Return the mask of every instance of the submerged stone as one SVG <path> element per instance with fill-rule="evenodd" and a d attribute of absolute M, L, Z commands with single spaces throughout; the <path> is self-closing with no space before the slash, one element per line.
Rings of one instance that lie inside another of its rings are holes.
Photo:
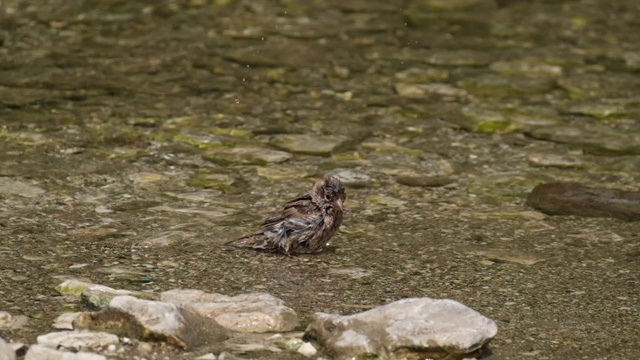
<path fill-rule="evenodd" d="M 211 149 L 203 154 L 204 159 L 217 163 L 225 165 L 229 164 L 246 165 L 262 165 L 270 163 L 280 163 L 289 160 L 293 156 L 287 152 L 257 147 L 233 147 L 235 148 L 215 149 Z"/>
<path fill-rule="evenodd" d="M 430 95 L 434 95 L 443 96 L 464 98 L 468 95 L 467 91 L 452 86 L 447 84 L 434 83 L 432 84 L 415 84 L 397 83 L 394 87 L 399 96 L 411 98 L 419 98 Z"/>
<path fill-rule="evenodd" d="M 0 177 L 0 195 L 15 195 L 28 198 L 32 198 L 37 197 L 45 193 L 45 190 L 37 186 L 25 181 L 22 181 L 6 177 Z"/>
<path fill-rule="evenodd" d="M 316 313 L 311 323 L 306 330 L 304 339 L 315 341 L 330 357 L 342 359 L 355 357 L 380 356 L 452 358 L 472 357 L 478 355 L 483 347 L 497 334 L 497 327 L 495 322 L 458 302 L 446 299 L 441 300 L 424 297 L 405 299 L 356 314 L 346 316 L 322 313 Z"/>
<path fill-rule="evenodd" d="M 589 168 L 593 166 L 593 164 L 586 161 L 581 157 L 579 156 L 566 155 L 549 153 L 532 153 L 527 156 L 527 159 L 530 165 L 538 167 L 547 167 L 570 168 Z"/>
<path fill-rule="evenodd" d="M 464 79 L 456 83 L 457 86 L 467 91 L 473 95 L 490 97 L 495 98 L 502 98 L 524 96 L 547 93 L 554 89 L 555 84 L 552 80 L 542 77 L 510 76 L 495 74 L 485 74 L 475 77 Z"/>
<path fill-rule="evenodd" d="M 640 221 L 640 192 L 634 192 L 603 188 L 594 188 L 574 183 L 545 183 L 535 187 L 526 200 L 528 205 L 550 215 L 573 215 L 589 217 L 611 217 L 631 221 Z"/>
<path fill-rule="evenodd" d="M 156 247 L 167 246 L 176 244 L 184 240 L 191 238 L 196 235 L 196 233 L 183 231 L 168 231 L 157 234 L 154 235 L 145 239 L 138 243 L 139 246 Z"/>
<path fill-rule="evenodd" d="M 563 111 L 569 114 L 584 115 L 590 116 L 598 119 L 617 118 L 625 116 L 628 113 L 624 105 L 617 104 L 613 104 L 599 103 L 590 102 L 588 103 L 576 104 L 568 107 Z"/>
<path fill-rule="evenodd" d="M 563 70 L 561 66 L 548 64 L 522 61 L 498 61 L 491 64 L 489 68 L 494 71 L 503 74 L 534 76 L 542 76 L 555 77 L 562 76 Z"/>
<path fill-rule="evenodd" d="M 233 177 L 229 175 L 217 173 L 200 173 L 195 175 L 187 181 L 187 185 L 198 188 L 217 189 L 222 189 L 230 187 L 235 181 Z"/>
<path fill-rule="evenodd" d="M 412 176 L 407 175 L 403 176 L 397 176 L 396 181 L 400 184 L 412 187 L 438 187 L 447 185 L 454 182 L 455 180 L 454 178 L 445 176 Z"/>
<path fill-rule="evenodd" d="M 516 123 L 501 113 L 493 110 L 485 109 L 481 107 L 473 106 L 467 106 L 462 109 L 462 117 L 456 121 L 456 119 L 451 119 L 457 124 L 470 131 L 488 133 L 506 133 L 515 131 L 520 128 Z"/>
<path fill-rule="evenodd" d="M 581 124 L 581 127 L 559 126 L 540 127 L 532 130 L 529 134 L 534 138 L 573 145 L 578 147 L 589 153 L 600 154 L 635 155 L 640 154 L 640 133 L 629 132 L 625 132 L 600 124 Z"/>
<path fill-rule="evenodd" d="M 407 84 L 423 83 L 436 82 L 441 82 L 449 79 L 449 72 L 446 70 L 434 68 L 428 68 L 426 69 L 413 67 L 406 70 L 397 73 L 393 76 L 398 79 L 402 81 Z"/>
<path fill-rule="evenodd" d="M 347 137 L 339 135 L 323 135 L 301 134 L 282 134 L 278 135 L 275 135 L 270 139 L 270 143 L 275 146 L 289 152 L 311 155 L 322 156 L 328 156 L 341 145 L 345 143 L 348 139 Z"/>
<path fill-rule="evenodd" d="M 258 176 L 263 177 L 267 179 L 273 180 L 298 179 L 305 176 L 306 173 L 298 169 L 286 166 L 281 166 L 273 165 L 271 166 L 259 167 L 256 169 Z"/>

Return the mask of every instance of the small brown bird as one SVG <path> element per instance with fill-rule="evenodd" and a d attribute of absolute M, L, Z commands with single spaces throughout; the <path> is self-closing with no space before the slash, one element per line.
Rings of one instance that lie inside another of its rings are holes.
<path fill-rule="evenodd" d="M 279 252 L 289 255 L 293 254 L 314 253 L 322 251 L 330 239 L 339 228 L 343 220 L 344 204 L 346 197 L 345 190 L 339 178 L 327 175 L 316 183 L 309 193 L 300 196 L 288 202 L 278 216 L 267 218 L 260 229 L 252 234 L 233 241 L 227 244 L 233 246 L 275 252 Z"/>

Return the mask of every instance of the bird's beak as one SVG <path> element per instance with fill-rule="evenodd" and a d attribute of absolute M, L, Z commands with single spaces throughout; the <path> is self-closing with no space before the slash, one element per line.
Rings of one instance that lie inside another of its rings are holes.
<path fill-rule="evenodd" d="M 344 210 L 344 203 L 343 205 L 344 200 L 339 198 L 336 200 L 336 204 L 339 209 L 339 210 L 343 212 Z"/>

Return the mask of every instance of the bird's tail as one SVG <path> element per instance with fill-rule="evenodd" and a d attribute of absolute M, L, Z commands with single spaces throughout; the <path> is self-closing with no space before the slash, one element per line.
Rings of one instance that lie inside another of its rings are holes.
<path fill-rule="evenodd" d="M 265 236 L 260 234 L 254 234 L 237 239 L 226 243 L 225 245 L 234 247 L 243 248 L 249 248 L 266 250 L 268 246 L 267 245 L 267 240 Z"/>

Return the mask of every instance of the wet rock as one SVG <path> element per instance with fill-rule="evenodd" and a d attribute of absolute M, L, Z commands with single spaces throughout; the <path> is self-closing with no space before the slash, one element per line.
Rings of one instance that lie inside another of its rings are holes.
<path fill-rule="evenodd" d="M 76 318 L 82 314 L 81 312 L 73 312 L 71 313 L 64 313 L 57 317 L 54 321 L 54 322 L 52 326 L 54 329 L 63 330 L 73 330 L 73 322 Z"/>
<path fill-rule="evenodd" d="M 9 195 L 14 195 L 28 198 L 32 198 L 37 197 L 45 193 L 45 190 L 39 187 L 28 182 L 24 181 L 17 180 L 6 177 L 0 177 L 0 194 Z"/>
<path fill-rule="evenodd" d="M 108 266 L 99 268 L 94 271 L 105 274 L 112 280 L 125 281 L 131 283 L 137 283 L 150 281 L 149 276 L 145 272 L 140 270 L 136 267 L 129 266 L 123 265 L 116 265 L 112 266 Z"/>
<path fill-rule="evenodd" d="M 530 221 L 537 221 L 544 220 L 547 216 L 541 212 L 533 211 L 521 211 L 519 212 L 501 212 L 479 213 L 471 213 L 469 214 L 463 213 L 464 215 L 468 215 L 472 218 L 477 219 L 510 219 Z"/>
<path fill-rule="evenodd" d="M 176 289 L 161 293 L 161 300 L 179 305 L 204 317 L 214 320 L 227 329 L 243 332 L 284 332 L 293 330 L 298 324 L 297 314 L 290 308 L 285 306 L 283 301 L 268 294 L 260 293 L 254 293 L 244 294 L 232 297 L 214 293 L 208 293 L 198 290 L 188 290 Z"/>
<path fill-rule="evenodd" d="M 409 68 L 409 69 L 399 72 L 394 75 L 397 79 L 402 81 L 406 84 L 417 83 L 441 82 L 449 79 L 449 72 L 443 69 L 431 68 L 426 69 L 422 68 Z"/>
<path fill-rule="evenodd" d="M 240 63 L 255 66 L 277 66 L 292 67 L 298 69 L 308 67 L 314 67 L 326 64 L 329 61 L 328 54 L 324 48 L 315 44 L 311 44 L 307 41 L 298 41 L 291 39 L 280 39 L 271 36 L 268 40 L 254 46 L 248 46 L 226 52 L 226 56 Z"/>
<path fill-rule="evenodd" d="M 494 6 L 493 1 L 489 0 L 415 0 L 411 2 L 410 9 L 413 7 L 418 6 L 424 9 L 442 10 L 455 11 L 466 9 L 473 7 L 480 6 Z"/>
<path fill-rule="evenodd" d="M 213 149 L 208 151 L 203 154 L 204 159 L 223 165 L 233 164 L 240 165 L 263 165 L 271 163 L 281 163 L 290 159 L 293 156 L 287 152 L 257 147 L 233 147 L 235 148 L 217 149 Z"/>
<path fill-rule="evenodd" d="M 299 134 L 282 134 L 278 135 L 275 135 L 270 139 L 270 143 L 274 146 L 289 152 L 311 155 L 322 156 L 328 156 L 341 145 L 345 143 L 348 139 L 347 137 L 339 135 L 333 135 L 329 136 L 325 135 Z"/>
<path fill-rule="evenodd" d="M 39 335 L 37 338 L 37 344 L 56 349 L 59 348 L 63 348 L 72 350 L 91 349 L 95 349 L 113 344 L 118 344 L 120 339 L 115 335 L 103 332 L 91 332 L 69 331 L 62 331 Z"/>
<path fill-rule="evenodd" d="M 231 186 L 235 181 L 235 180 L 232 176 L 224 174 L 212 173 L 201 173 L 197 174 L 187 181 L 187 185 L 194 187 L 203 188 L 223 189 Z"/>
<path fill-rule="evenodd" d="M 613 189 L 587 187 L 576 183 L 547 183 L 536 186 L 527 198 L 527 204 L 543 212 L 554 215 L 575 215 L 589 217 L 612 217 L 632 221 L 640 221 L 640 192 L 632 192 Z"/>
<path fill-rule="evenodd" d="M 85 313 L 74 322 L 74 328 L 101 331 L 107 331 L 118 335 L 141 340 L 162 341 L 181 348 L 192 348 L 205 345 L 210 345 L 226 339 L 226 330 L 213 320 L 173 304 L 158 301 L 142 300 L 129 296 L 117 296 L 110 302 L 108 307 L 99 312 Z"/>
<path fill-rule="evenodd" d="M 481 178 L 477 178 L 468 188 L 469 193 L 480 196 L 495 196 L 511 198 L 512 197 L 521 198 L 529 194 L 534 187 L 542 182 L 534 177 L 526 176 L 519 176 L 518 174 L 510 173 L 497 173 Z"/>
<path fill-rule="evenodd" d="M 522 254 L 516 253 L 511 249 L 493 249 L 489 250 L 472 251 L 468 253 L 470 254 L 480 256 L 488 259 L 491 263 L 491 264 L 496 262 L 501 263 L 511 263 L 529 266 L 534 265 L 539 262 L 544 260 L 526 254 Z"/>
<path fill-rule="evenodd" d="M 13 315 L 8 312 L 4 311 L 0 311 L 0 330 L 13 330 L 21 328 L 28 323 L 28 317 L 23 315 Z"/>
<path fill-rule="evenodd" d="M 298 169 L 290 167 L 283 166 L 279 166 L 271 165 L 273 166 L 259 167 L 256 170 L 258 175 L 267 179 L 274 180 L 294 179 L 298 179 L 305 176 L 305 173 Z"/>
<path fill-rule="evenodd" d="M 519 96 L 528 96 L 550 92 L 554 88 L 555 84 L 553 80 L 543 77 L 506 76 L 495 74 L 484 74 L 476 77 L 466 78 L 456 83 L 456 86 L 463 89 L 476 96 L 483 96 L 495 98 L 505 98 Z"/>
<path fill-rule="evenodd" d="M 530 165 L 538 167 L 547 167 L 570 168 L 589 168 L 593 166 L 593 164 L 585 161 L 579 156 L 564 155 L 551 153 L 537 153 L 533 154 L 530 154 L 526 157 Z"/>
<path fill-rule="evenodd" d="M 14 360 L 16 359 L 16 355 L 15 351 L 10 345 L 6 343 L 4 339 L 0 338 L 0 360 Z"/>
<path fill-rule="evenodd" d="M 640 133 L 628 132 L 619 131 L 607 126 L 598 124 L 587 125 L 582 123 L 580 127 L 560 126 L 541 127 L 531 130 L 530 135 L 535 138 L 572 145 L 580 148 L 587 152 L 597 154 L 640 155 Z"/>
<path fill-rule="evenodd" d="M 206 189 L 201 190 L 192 192 L 180 193 L 166 192 L 165 195 L 179 199 L 191 202 L 209 202 L 219 196 L 222 192 L 218 190 Z"/>
<path fill-rule="evenodd" d="M 638 85 L 638 79 L 629 76 L 623 72 L 617 73 L 608 72 L 606 73 L 584 73 L 574 72 L 567 76 L 564 76 L 558 79 L 557 85 L 568 93 L 570 97 L 574 99 L 597 98 L 626 98 Z"/>
<path fill-rule="evenodd" d="M 317 313 L 305 333 L 305 339 L 313 340 L 331 356 L 335 358 L 344 358 L 374 356 L 397 356 L 418 355 L 422 358 L 427 357 L 444 358 L 473 357 L 497 334 L 497 326 L 494 322 L 475 311 L 453 300 L 441 300 L 426 298 L 412 298 L 398 301 L 357 314 L 345 316 L 321 313 Z"/>
<path fill-rule="evenodd" d="M 619 118 L 627 115 L 627 111 L 624 105 L 618 104 L 612 104 L 592 102 L 586 102 L 588 103 L 575 104 L 562 110 L 567 114 L 584 115 L 590 116 L 597 119 Z"/>
<path fill-rule="evenodd" d="M 175 135 L 173 138 L 174 141 L 180 142 L 201 148 L 207 148 L 217 146 L 222 146 L 222 141 L 218 135 L 212 134 L 194 134 L 188 131 L 183 131 L 180 133 Z"/>
<path fill-rule="evenodd" d="M 59 293 L 63 295 L 80 295 L 85 289 L 93 284 L 89 282 L 82 281 L 77 279 L 68 279 L 56 286 L 55 285 L 55 290 Z"/>
<path fill-rule="evenodd" d="M 26 353 L 25 360 L 107 360 L 106 356 L 85 352 L 68 352 L 60 351 L 49 348 L 45 346 L 37 345 L 32 345 Z"/>
<path fill-rule="evenodd" d="M 371 177 L 364 173 L 348 169 L 343 170 L 337 170 L 334 174 L 340 178 L 343 183 L 350 187 L 364 187 L 368 185 L 371 181 Z"/>
<path fill-rule="evenodd" d="M 491 133 L 506 133 L 515 131 L 521 128 L 517 124 L 502 113 L 497 111 L 491 110 L 476 106 L 471 105 L 463 108 L 462 113 L 463 117 L 459 119 L 451 119 L 459 125 L 468 130 L 476 132 Z"/>
<path fill-rule="evenodd" d="M 187 216 L 198 216 L 210 219 L 216 219 L 230 215 L 238 211 L 236 210 L 221 207 L 217 207 L 214 209 L 209 209 L 190 207 L 192 208 L 180 208 L 168 206 L 159 206 L 157 207 L 151 208 L 151 210 L 167 212 L 175 213 L 175 214 Z"/>
<path fill-rule="evenodd" d="M 335 268 L 329 269 L 327 273 L 335 275 L 346 276 L 353 279 L 359 279 L 373 275 L 373 271 L 364 269 L 362 268 L 357 267 L 353 268 Z"/>
<path fill-rule="evenodd" d="M 518 75 L 533 76 L 531 75 L 540 76 L 544 76 L 555 77 L 562 76 L 563 72 L 562 66 L 540 63 L 517 61 L 498 61 L 491 64 L 489 68 L 494 71 L 503 74 Z"/>
<path fill-rule="evenodd" d="M 169 180 L 169 178 L 166 174 L 151 172 L 139 172 L 141 173 L 132 174 L 128 177 L 133 183 L 142 188 L 153 188 L 162 182 Z"/>
<path fill-rule="evenodd" d="M 175 244 L 187 239 L 191 238 L 196 235 L 196 233 L 183 231 L 167 231 L 153 236 L 145 239 L 139 242 L 139 246 L 150 247 L 156 247 L 167 246 Z"/>
<path fill-rule="evenodd" d="M 376 205 L 382 205 L 392 207 L 402 208 L 407 202 L 403 200 L 394 197 L 383 195 L 370 195 L 366 197 L 367 204 Z"/>
<path fill-rule="evenodd" d="M 438 187 L 447 185 L 456 181 L 453 178 L 445 176 L 412 176 L 407 175 L 403 176 L 397 176 L 396 181 L 400 184 L 412 187 Z"/>
<path fill-rule="evenodd" d="M 465 90 L 457 88 L 447 84 L 440 84 L 436 83 L 432 84 L 414 84 L 398 83 L 394 86 L 396 91 L 401 97 L 416 98 L 420 98 L 429 95 L 433 95 L 453 97 L 464 98 L 469 94 Z"/>

